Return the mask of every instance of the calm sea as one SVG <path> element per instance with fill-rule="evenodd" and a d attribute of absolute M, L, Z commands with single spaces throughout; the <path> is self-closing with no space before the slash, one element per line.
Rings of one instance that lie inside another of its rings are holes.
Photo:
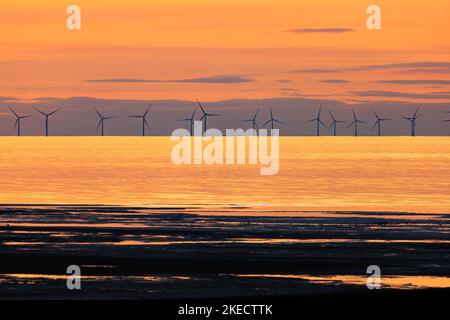
<path fill-rule="evenodd" d="M 0 204 L 96 204 L 152 206 L 190 206 L 194 205 L 275 208 L 284 210 L 369 211 L 393 211 L 450 213 L 450 138 L 442 137 L 280 137 L 280 172 L 273 176 L 260 176 L 260 165 L 176 165 L 172 163 L 170 153 L 175 143 L 165 137 L 0 137 Z"/>

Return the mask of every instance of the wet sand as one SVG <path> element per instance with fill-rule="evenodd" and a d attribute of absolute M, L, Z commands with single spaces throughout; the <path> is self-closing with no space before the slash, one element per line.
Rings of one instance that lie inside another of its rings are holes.
<path fill-rule="evenodd" d="M 306 212 L 248 208 L 161 208 L 86 206 L 37 206 L 3 205 L 0 212 L 0 299 L 160 299 L 287 296 L 344 293 L 368 293 L 365 283 L 367 265 L 377 265 L 381 267 L 383 292 L 398 289 L 407 290 L 450 287 L 450 215 L 433 213 L 427 214 L 368 212 Z M 82 290 L 68 290 L 66 286 L 66 268 L 70 265 L 80 265 L 82 277 Z"/>

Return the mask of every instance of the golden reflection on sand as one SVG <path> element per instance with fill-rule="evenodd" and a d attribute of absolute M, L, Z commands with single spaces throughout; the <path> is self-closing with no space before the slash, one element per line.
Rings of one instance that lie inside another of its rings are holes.
<path fill-rule="evenodd" d="M 446 288 L 450 287 L 450 277 L 420 276 L 401 276 L 403 275 L 395 276 L 385 275 L 381 277 L 381 287 L 401 289 L 422 288 Z M 292 279 L 304 280 L 315 283 L 336 283 L 360 285 L 365 285 L 367 282 L 367 276 L 343 275 L 321 276 L 302 275 L 280 274 L 239 274 L 238 277 L 267 278 Z"/>

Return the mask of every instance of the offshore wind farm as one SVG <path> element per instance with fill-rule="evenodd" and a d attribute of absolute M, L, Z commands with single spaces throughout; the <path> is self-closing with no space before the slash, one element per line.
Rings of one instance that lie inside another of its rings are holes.
<path fill-rule="evenodd" d="M 317 110 L 315 118 L 304 121 L 293 120 L 286 122 L 280 121 L 274 117 L 272 106 L 266 107 L 258 107 L 251 119 L 238 120 L 233 123 L 227 122 L 230 128 L 241 128 L 246 123 L 250 123 L 250 128 L 254 129 L 265 128 L 272 129 L 279 128 L 282 135 L 288 135 L 301 136 L 306 134 L 299 132 L 301 128 L 308 128 L 308 123 L 315 123 L 315 136 L 328 135 L 338 136 L 337 127 L 339 123 L 347 123 L 346 129 L 352 128 L 352 132 L 343 133 L 340 135 L 350 135 L 357 136 L 361 134 L 360 126 L 365 125 L 367 122 L 358 118 L 353 107 L 349 116 L 349 110 L 338 110 L 333 112 L 339 112 L 340 116 L 339 120 L 336 119 L 332 110 L 328 109 L 329 119 L 324 121 L 322 113 L 323 108 L 321 104 Z M 406 130 L 389 134 L 389 132 L 384 131 L 385 135 L 406 136 L 415 136 L 417 133 L 416 121 L 424 114 L 418 114 L 419 106 L 411 116 L 394 115 L 389 118 L 381 118 L 372 106 L 369 110 L 375 118 L 375 122 L 371 130 L 366 130 L 364 135 L 368 136 L 373 135 L 382 136 L 382 123 L 386 121 L 392 121 L 407 120 L 411 123 L 409 132 Z M 95 107 L 93 108 L 99 119 L 96 129 L 103 137 L 105 134 L 105 124 L 107 120 L 118 118 L 120 124 L 127 126 L 123 118 L 134 118 L 140 120 L 140 136 L 146 136 L 147 130 L 151 135 L 151 129 L 148 121 L 149 111 L 153 104 L 151 102 L 142 115 L 106 116 L 99 112 Z M 222 114 L 206 112 L 203 105 L 197 100 L 191 104 L 198 104 L 189 118 L 177 119 L 176 121 L 182 121 L 186 123 L 186 127 L 192 134 L 194 121 L 202 121 L 203 132 L 207 131 L 207 123 L 208 117 L 218 117 Z M 34 106 L 30 108 L 44 116 L 44 135 L 49 137 L 49 118 L 64 108 L 59 107 L 52 111 L 46 113 Z M 14 109 L 9 106 L 7 107 L 16 118 L 14 128 L 19 136 L 24 134 L 20 129 L 21 120 L 33 116 L 31 115 L 19 116 Z M 439 116 L 431 119 L 431 123 L 440 124 L 449 122 L 444 116 Z M 267 120 L 258 124 L 257 118 L 261 109 L 265 111 L 266 115 L 259 114 L 265 116 Z M 170 135 L 170 132 L 178 128 L 177 123 L 172 123 L 170 127 L 164 128 L 166 135 Z M 289 130 L 288 134 L 284 134 L 286 125 L 292 125 L 298 130 Z M 346 121 L 343 117 L 343 111 L 351 118 Z M 161 136 L 161 127 L 154 135 Z M 28 108 L 19 108 L 25 112 L 30 111 Z M 197 111 L 199 111 L 200 116 L 196 118 Z M 155 112 L 159 112 L 157 103 L 156 108 Z M 325 133 L 320 130 L 321 128 L 326 129 Z M 111 135 L 124 135 L 122 134 L 117 134 L 111 133 Z M 71 121 L 72 126 L 77 122 Z M 441 111 L 445 115 L 448 111 Z M 68 118 L 62 121 L 70 121 Z M 245 130 L 249 126 L 244 126 Z M 223 112 L 222 116 L 227 115 Z M 377 129 L 374 134 L 375 127 Z"/>

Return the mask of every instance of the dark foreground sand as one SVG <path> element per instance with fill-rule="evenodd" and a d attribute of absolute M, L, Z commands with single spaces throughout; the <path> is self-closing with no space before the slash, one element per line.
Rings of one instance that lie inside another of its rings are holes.
<path fill-rule="evenodd" d="M 194 298 L 313 296 L 319 294 L 368 294 L 365 283 L 349 283 L 345 281 L 314 281 L 301 275 L 320 277 L 350 275 L 365 277 L 366 267 L 374 264 L 381 267 L 383 275 L 450 277 L 450 216 L 437 214 L 425 215 L 344 212 L 334 213 L 300 213 L 292 218 L 292 212 L 274 212 L 272 217 L 261 216 L 245 208 L 224 209 L 209 216 L 207 211 L 185 208 L 128 208 L 96 206 L 3 206 L 0 211 L 0 299 L 177 299 Z M 68 290 L 66 286 L 66 268 L 70 265 L 79 265 L 82 272 L 82 290 Z M 402 284 L 402 288 L 413 289 L 413 285 Z M 444 289 L 431 291 L 441 295 Z M 239 211 L 242 216 L 229 216 Z M 386 287 L 378 292 L 391 292 Z"/>

